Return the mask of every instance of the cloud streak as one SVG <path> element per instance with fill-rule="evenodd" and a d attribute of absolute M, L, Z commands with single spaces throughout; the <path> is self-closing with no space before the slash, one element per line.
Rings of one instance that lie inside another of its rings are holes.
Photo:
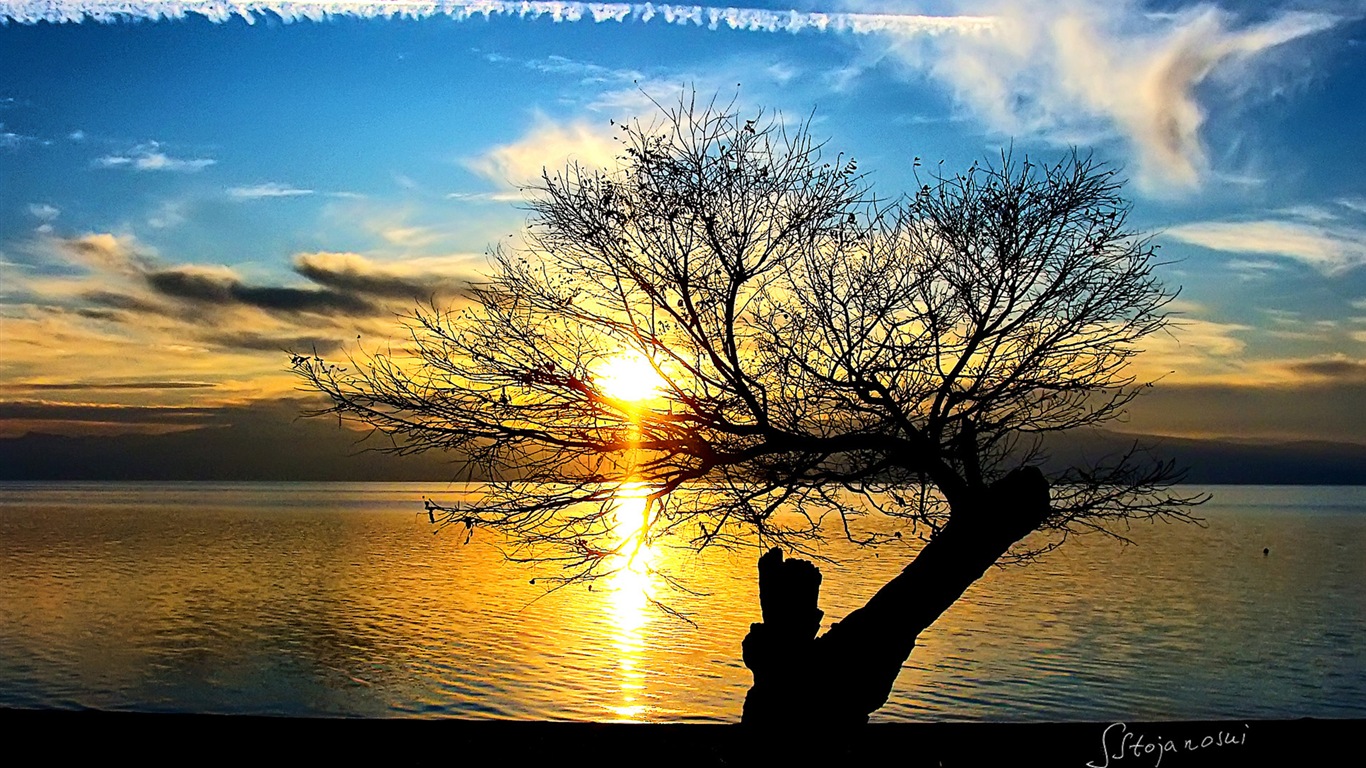
<path fill-rule="evenodd" d="M 455 299 L 469 286 L 469 276 L 457 259 L 411 259 L 397 263 L 378 262 L 353 253 L 302 253 L 295 256 L 292 271 L 314 284 L 310 288 L 246 283 L 230 268 L 188 264 L 168 265 L 145 253 L 137 242 L 107 234 L 92 234 L 77 238 L 54 238 L 51 243 L 78 265 L 94 272 L 101 287 L 82 290 L 78 295 L 85 302 L 98 308 L 92 319 L 116 319 L 110 311 L 169 317 L 211 309 L 249 308 L 288 318 L 301 314 L 360 318 L 391 315 L 390 303 Z M 111 285 L 111 279 L 125 283 L 121 289 Z"/>
<path fill-rule="evenodd" d="M 216 164 L 216 160 L 209 158 L 175 158 L 162 151 L 158 142 L 149 142 L 135 147 L 127 153 L 99 157 L 93 162 L 96 167 L 110 169 L 129 169 L 142 172 L 153 171 L 176 172 L 196 172 Z"/>
<path fill-rule="evenodd" d="M 250 285 L 245 283 L 226 271 L 192 266 L 182 266 L 146 273 L 145 278 L 149 286 L 161 295 L 195 304 L 221 305 L 225 306 L 240 305 L 275 313 L 308 313 L 326 315 L 369 315 L 378 311 L 374 304 L 356 295 L 332 290 Z"/>
<path fill-rule="evenodd" d="M 234 200 L 253 200 L 274 198 L 308 196 L 314 194 L 314 190 L 299 188 L 275 182 L 269 182 L 253 185 L 228 188 L 227 195 Z"/>
<path fill-rule="evenodd" d="M 367 18 L 421 18 L 445 16 L 458 20 L 502 16 L 533 20 L 547 18 L 555 22 L 580 22 L 653 23 L 764 32 L 819 32 L 919 34 L 974 33 L 991 29 L 992 19 L 975 16 L 934 16 L 910 14 L 798 12 L 747 8 L 645 3 L 596 3 L 553 0 L 372 0 L 368 2 L 352 0 L 163 0 L 73 0 L 64 3 L 47 0 L 0 0 L 0 18 L 23 23 L 70 23 L 88 20 L 110 23 L 131 19 L 178 19 L 195 14 L 220 23 L 238 16 L 250 23 L 270 13 L 286 22 L 324 19 L 340 16 Z"/>
<path fill-rule="evenodd" d="M 290 390 L 297 384 L 287 371 L 286 350 L 333 355 L 350 339 L 386 344 L 394 333 L 394 318 L 420 302 L 455 303 L 461 301 L 479 257 L 463 253 L 382 261 L 353 253 L 296 253 L 291 273 L 243 275 L 225 266 L 170 262 L 131 236 L 94 233 L 76 237 L 40 236 L 30 242 L 35 269 L 7 270 L 3 278 L 5 312 L 0 312 L 0 338 L 4 338 L 3 370 L 10 385 L 0 384 L 0 402 L 10 395 L 100 404 L 133 401 L 145 404 L 218 403 Z M 0 415 L 0 434 L 52 428 L 59 422 L 82 421 L 82 430 L 128 431 L 105 415 L 64 413 L 54 421 L 35 413 Z"/>
<path fill-rule="evenodd" d="M 1068 143 L 1088 143 L 1098 135 L 1117 133 L 1135 150 L 1139 183 L 1149 191 L 1175 192 L 1197 187 L 1207 173 L 1209 163 L 1199 134 L 1208 114 L 1196 91 L 1204 85 L 1255 82 L 1255 64 L 1281 45 L 1335 26 L 1341 18 L 1322 13 L 1279 11 L 1263 21 L 1248 23 L 1213 5 L 1199 4 L 1164 14 L 1154 14 L 1135 2 L 1087 2 L 1083 0 L 1033 0 L 998 4 L 992 35 L 929 38 L 925 46 L 902 43 L 895 51 L 913 68 L 926 71 L 946 84 L 966 108 L 996 130 L 1010 134 L 1035 133 Z"/>
<path fill-rule="evenodd" d="M 1247 254 L 1263 254 L 1283 257 L 1299 261 L 1326 276 L 1340 275 L 1366 263 L 1366 227 L 1347 224 L 1328 226 L 1303 221 L 1267 219 L 1269 220 L 1196 222 L 1169 228 L 1164 234 L 1181 241 L 1217 251 Z"/>
<path fill-rule="evenodd" d="M 468 287 L 468 280 L 462 276 L 432 271 L 423 271 L 418 267 L 395 264 L 388 265 L 376 263 L 357 254 L 320 252 L 295 255 L 293 270 L 314 283 L 333 291 L 374 297 L 415 301 L 429 300 L 438 297 L 448 300 Z"/>
<path fill-rule="evenodd" d="M 124 390 L 199 389 L 215 388 L 217 384 L 205 382 L 155 381 L 141 381 L 137 382 L 68 382 L 56 383 L 21 383 L 9 386 L 10 389 L 41 391 L 73 391 Z"/>
<path fill-rule="evenodd" d="M 183 422 L 196 423 L 217 413 L 218 408 L 190 406 L 138 406 L 98 404 L 54 403 L 43 401 L 0 401 L 0 420 L 31 419 L 52 419 L 106 422 L 120 421 L 172 423 Z"/>

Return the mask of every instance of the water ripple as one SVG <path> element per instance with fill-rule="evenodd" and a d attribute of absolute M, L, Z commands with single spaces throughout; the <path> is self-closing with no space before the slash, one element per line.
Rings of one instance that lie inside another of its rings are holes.
<path fill-rule="evenodd" d="M 0 486 L 0 706 L 317 715 L 723 722 L 736 720 L 751 676 L 739 661 L 741 639 L 757 616 L 754 553 L 660 551 L 661 562 L 710 598 L 668 597 L 698 623 L 696 628 L 654 609 L 636 585 L 543 593 L 524 568 L 504 562 L 486 539 L 461 547 L 453 537 L 434 536 L 415 510 L 428 487 L 397 485 L 169 485 Z M 1113 718 L 1366 717 L 1365 598 L 1366 494 L 1359 489 L 1220 489 L 1206 529 L 1135 528 L 1138 548 L 1082 539 L 1029 568 L 994 569 L 919 640 L 879 720 L 1096 720 Z M 904 557 L 864 558 L 838 540 L 829 551 L 850 565 L 823 567 L 826 626 L 866 599 L 904 563 Z"/>

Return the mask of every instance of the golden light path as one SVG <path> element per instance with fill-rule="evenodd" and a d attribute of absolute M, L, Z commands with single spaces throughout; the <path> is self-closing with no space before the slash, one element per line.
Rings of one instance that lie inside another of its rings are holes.
<path fill-rule="evenodd" d="M 637 668 L 645 650 L 644 631 L 657 612 L 652 605 L 656 577 L 652 571 L 659 554 L 642 536 L 646 523 L 646 498 L 649 488 L 641 483 L 628 483 L 617 491 L 614 501 L 614 529 L 619 539 L 619 553 L 613 557 L 614 572 L 609 576 L 610 606 L 615 633 L 614 640 L 618 653 L 618 673 L 621 695 L 619 704 L 610 708 L 617 718 L 635 720 L 647 712 L 648 705 L 639 699 L 645 687 L 644 674 Z"/>
<path fill-rule="evenodd" d="M 616 551 L 608 565 L 611 572 L 607 580 L 608 602 L 616 646 L 620 700 L 608 709 L 621 720 L 639 720 L 649 711 L 649 705 L 643 699 L 646 680 L 640 666 L 646 650 L 645 631 L 658 612 L 652 604 L 657 579 L 653 570 L 659 554 L 644 536 L 648 526 L 647 496 L 651 488 L 643 482 L 624 482 L 613 495 L 612 506 Z M 633 422 L 636 409 L 662 394 L 666 384 L 649 360 L 638 352 L 626 351 L 606 359 L 594 373 L 595 381 L 607 396 L 629 404 Z"/>

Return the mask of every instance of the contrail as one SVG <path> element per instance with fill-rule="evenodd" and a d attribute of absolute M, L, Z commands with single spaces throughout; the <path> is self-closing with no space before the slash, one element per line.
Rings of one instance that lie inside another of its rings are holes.
<path fill-rule="evenodd" d="M 0 23 L 76 23 L 87 20 L 104 23 L 135 19 L 180 19 L 194 14 L 220 23 L 237 16 L 252 24 L 258 16 L 273 14 L 284 21 L 321 20 L 336 16 L 371 18 L 423 18 L 443 15 L 457 20 L 503 16 L 531 19 L 547 17 L 555 22 L 648 22 L 753 31 L 798 33 L 808 31 L 862 34 L 885 33 L 928 35 L 990 31 L 994 21 L 989 17 L 778 11 L 747 8 L 641 3 L 568 2 L 556 0 L 369 0 L 69 0 L 0 0 Z"/>

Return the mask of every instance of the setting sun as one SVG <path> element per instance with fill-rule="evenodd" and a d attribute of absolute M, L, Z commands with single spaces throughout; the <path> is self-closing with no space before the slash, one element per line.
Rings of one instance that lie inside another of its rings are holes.
<path fill-rule="evenodd" d="M 606 395 L 615 399 L 632 402 L 645 400 L 660 395 L 664 382 L 649 361 L 638 353 L 631 352 L 617 355 L 604 362 L 596 375 L 595 380 Z"/>

